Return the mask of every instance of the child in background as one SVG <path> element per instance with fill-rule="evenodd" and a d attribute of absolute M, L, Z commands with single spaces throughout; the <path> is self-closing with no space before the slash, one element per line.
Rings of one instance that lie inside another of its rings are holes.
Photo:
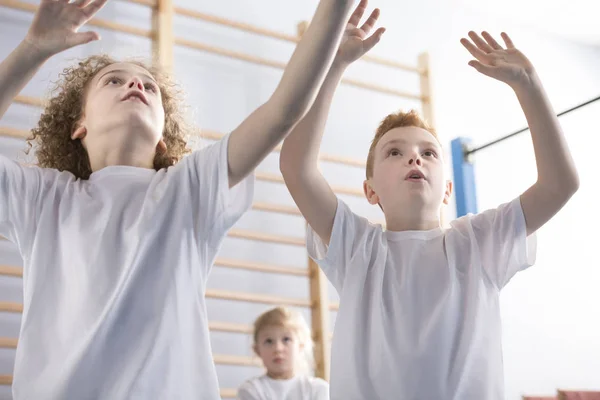
<path fill-rule="evenodd" d="M 326 381 L 308 375 L 312 366 L 313 354 L 313 344 L 310 331 L 304 319 L 300 313 L 283 307 L 277 307 L 264 313 L 257 318 L 254 324 L 253 342 L 253 350 L 261 359 L 266 370 L 266 374 L 249 380 L 239 388 L 237 400 L 329 400 L 329 386 Z"/>

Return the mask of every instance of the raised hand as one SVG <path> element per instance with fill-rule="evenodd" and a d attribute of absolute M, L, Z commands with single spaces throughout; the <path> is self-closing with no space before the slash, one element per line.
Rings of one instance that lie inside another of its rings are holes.
<path fill-rule="evenodd" d="M 87 22 L 106 4 L 107 0 L 75 0 L 71 2 L 67 0 L 42 0 L 35 15 L 25 40 L 44 56 L 49 57 L 72 47 L 101 39 L 97 32 L 77 32 Z"/>
<path fill-rule="evenodd" d="M 517 85 L 526 84 L 530 82 L 535 71 L 532 64 L 523 53 L 516 49 L 512 41 L 506 33 L 500 34 L 507 48 L 503 48 L 488 32 L 482 32 L 483 39 L 476 33 L 471 31 L 469 34 L 471 41 L 465 38 L 461 39 L 461 44 L 476 58 L 468 63 L 481 73 L 503 82 L 514 88 Z"/>
<path fill-rule="evenodd" d="M 373 34 L 369 35 L 381 13 L 379 9 L 375 9 L 364 24 L 359 29 L 358 25 L 366 10 L 368 4 L 368 0 L 361 0 L 359 4 L 352 14 L 349 20 L 336 55 L 335 62 L 343 64 L 349 64 L 360 58 L 375 46 L 379 41 L 386 28 L 379 28 Z"/>

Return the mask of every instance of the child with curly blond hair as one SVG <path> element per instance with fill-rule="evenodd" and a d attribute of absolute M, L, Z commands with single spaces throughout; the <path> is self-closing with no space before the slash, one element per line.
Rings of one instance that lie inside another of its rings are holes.
<path fill-rule="evenodd" d="M 27 167 L 0 156 L 0 233 L 16 243 L 23 257 L 24 309 L 14 369 L 13 399 L 219 399 L 218 383 L 210 348 L 204 293 L 210 268 L 228 230 L 250 206 L 253 194 L 252 170 L 283 139 L 308 110 L 333 59 L 353 1 L 321 0 L 308 30 L 294 52 L 277 88 L 270 98 L 222 140 L 190 154 L 186 144 L 186 129 L 174 85 L 158 70 L 137 62 L 118 62 L 106 56 L 94 56 L 66 70 L 31 137 L 39 165 Z M 99 39 L 97 33 L 78 31 L 108 0 L 42 0 L 27 35 L 17 48 L 0 64 L 0 117 L 45 61 L 64 50 Z"/>

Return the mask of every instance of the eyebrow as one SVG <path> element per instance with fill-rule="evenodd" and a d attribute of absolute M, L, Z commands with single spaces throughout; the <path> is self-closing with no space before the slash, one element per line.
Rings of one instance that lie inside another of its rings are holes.
<path fill-rule="evenodd" d="M 98 82 L 100 82 L 104 76 L 105 76 L 112 73 L 121 73 L 128 72 L 128 71 L 121 69 L 117 69 L 109 71 L 108 71 L 98 78 Z M 158 84 L 155 79 L 151 76 L 147 74 L 143 73 L 142 75 L 147 78 L 151 80 L 153 82 L 158 85 Z"/>
<path fill-rule="evenodd" d="M 406 140 L 402 139 L 392 139 L 384 144 L 381 148 L 383 150 L 387 148 L 388 146 L 396 144 L 406 144 L 407 142 Z M 440 147 L 439 145 L 434 142 L 426 140 L 424 140 L 419 142 L 420 145 L 424 145 L 426 147 L 433 147 L 437 149 L 441 148 Z"/>

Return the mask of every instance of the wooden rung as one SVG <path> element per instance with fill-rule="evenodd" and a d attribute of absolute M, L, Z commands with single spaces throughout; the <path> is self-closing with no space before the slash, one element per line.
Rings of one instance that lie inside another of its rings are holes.
<path fill-rule="evenodd" d="M 220 391 L 220 395 L 223 400 L 225 398 L 230 399 L 235 399 L 237 396 L 237 389 L 221 389 Z"/>
<path fill-rule="evenodd" d="M 7 276 L 22 277 L 23 275 L 23 269 L 20 267 L 10 266 L 4 265 L 0 265 L 0 275 Z"/>
<path fill-rule="evenodd" d="M 100 19 L 95 18 L 86 23 L 89 25 L 115 31 L 144 37 L 148 38 L 152 38 L 153 34 L 151 30 L 141 29 Z M 0 0 L 0 6 L 3 6 L 22 11 L 36 12 L 38 7 L 34 4 L 13 0 Z"/>
<path fill-rule="evenodd" d="M 152 0 L 127 0 L 128 2 L 141 5 L 147 6 L 153 8 L 155 8 L 157 5 L 156 1 Z"/>
<path fill-rule="evenodd" d="M 329 306 L 330 311 L 338 311 L 339 309 L 339 303 L 330 303 Z"/>
<path fill-rule="evenodd" d="M 23 95 L 18 95 L 14 100 L 15 103 L 36 107 L 45 107 L 45 103 L 43 99 L 36 97 L 29 96 Z"/>
<path fill-rule="evenodd" d="M 259 367 L 263 366 L 262 362 L 259 358 L 255 357 L 244 356 L 226 355 L 214 355 L 213 357 L 215 364 L 229 365 L 240 366 L 254 366 Z"/>
<path fill-rule="evenodd" d="M 249 325 L 233 323 L 212 321 L 209 321 L 209 329 L 212 331 L 226 332 L 233 333 L 249 334 L 253 334 L 254 331 L 253 326 Z"/>
<path fill-rule="evenodd" d="M 352 86 L 372 91 L 395 96 L 405 98 L 421 101 L 425 101 L 426 100 L 423 96 L 394 89 L 384 86 L 369 83 L 353 79 L 343 78 L 341 82 L 346 84 Z"/>
<path fill-rule="evenodd" d="M 8 302 L 0 302 L 0 312 L 4 312 L 21 313 L 23 312 L 23 305 L 18 303 Z"/>
<path fill-rule="evenodd" d="M 268 182 L 284 184 L 285 183 L 282 176 L 280 174 L 276 174 L 263 172 L 255 172 L 255 176 L 257 180 L 259 180 Z M 336 186 L 331 186 L 331 189 L 337 194 L 342 194 L 360 197 L 362 197 L 365 195 L 361 189 L 356 189 L 348 187 Z"/>
<path fill-rule="evenodd" d="M 205 295 L 208 298 L 255 303 L 275 305 L 284 305 L 302 307 L 310 307 L 311 303 L 309 300 L 260 294 L 243 292 L 232 291 L 217 289 L 207 289 Z"/>
<path fill-rule="evenodd" d="M 301 268 L 282 266 L 269 264 L 249 262 L 247 261 L 230 259 L 222 258 L 218 258 L 214 263 L 216 266 L 232 268 L 243 269 L 260 272 L 282 274 L 301 276 L 308 276 L 309 272 L 307 268 Z"/>
<path fill-rule="evenodd" d="M 236 238 L 259 241 L 272 243 L 292 245 L 299 246 L 304 246 L 305 242 L 304 238 L 300 238 L 263 233 L 254 231 L 250 231 L 237 229 L 233 229 L 229 231 L 228 236 Z"/>
<path fill-rule="evenodd" d="M 302 215 L 297 207 L 291 206 L 273 204 L 257 202 L 252 205 L 252 210 L 262 211 L 273 212 L 292 215 Z"/>
<path fill-rule="evenodd" d="M 175 7 L 175 13 L 184 16 L 201 20 L 219 25 L 225 26 L 251 33 L 290 42 L 297 42 L 298 38 L 296 36 L 278 32 L 262 28 L 248 24 L 229 20 L 225 18 L 207 14 L 186 8 Z"/>
<path fill-rule="evenodd" d="M 12 338 L 0 337 L 0 348 L 7 348 L 14 349 L 16 348 L 18 343 L 18 339 L 14 338 Z"/>
<path fill-rule="evenodd" d="M 0 126 L 0 136 L 2 136 L 25 140 L 26 139 L 30 136 L 30 131 L 26 130 L 7 127 L 2 126 L 1 128 Z"/>
<path fill-rule="evenodd" d="M 12 380 L 13 382 L 12 376 L 13 375 L 0 375 L 0 385 L 12 385 Z"/>
<path fill-rule="evenodd" d="M 207 52 L 221 56 L 239 60 L 259 65 L 280 69 L 285 69 L 287 63 L 272 60 L 248 54 L 222 48 L 191 40 L 182 38 L 175 38 L 175 43 L 178 45 L 198 50 Z"/>

